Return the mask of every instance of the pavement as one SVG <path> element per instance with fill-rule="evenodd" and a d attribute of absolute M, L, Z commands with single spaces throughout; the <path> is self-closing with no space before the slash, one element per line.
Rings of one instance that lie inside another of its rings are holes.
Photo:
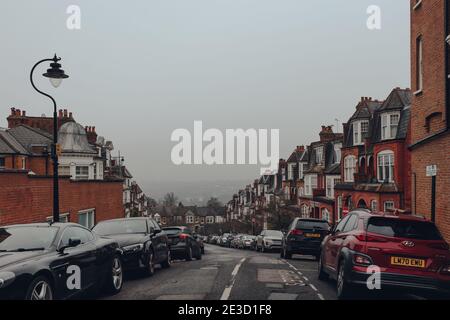
<path fill-rule="evenodd" d="M 253 251 L 225 248 L 205 244 L 205 253 L 201 260 L 185 261 L 174 261 L 170 269 L 157 269 L 155 275 L 151 277 L 146 277 L 138 273 L 127 274 L 122 291 L 114 296 L 104 297 L 101 299 L 122 300 L 336 300 L 335 281 L 318 281 L 317 276 L 317 262 L 313 257 L 305 256 L 295 256 L 290 260 L 281 259 L 279 253 L 261 253 Z M 361 296 L 358 298 L 369 299 L 426 299 L 430 297 L 384 291 Z"/>

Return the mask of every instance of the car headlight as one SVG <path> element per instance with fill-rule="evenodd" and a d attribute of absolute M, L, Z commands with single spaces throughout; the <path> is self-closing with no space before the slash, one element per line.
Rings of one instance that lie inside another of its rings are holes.
<path fill-rule="evenodd" d="M 134 252 L 141 251 L 144 247 L 144 245 L 142 244 L 134 244 L 136 245 L 130 245 L 122 248 L 126 252 Z"/>
<path fill-rule="evenodd" d="M 12 272 L 0 272 L 0 289 L 5 287 L 7 286 L 13 282 L 15 278 L 15 274 Z"/>

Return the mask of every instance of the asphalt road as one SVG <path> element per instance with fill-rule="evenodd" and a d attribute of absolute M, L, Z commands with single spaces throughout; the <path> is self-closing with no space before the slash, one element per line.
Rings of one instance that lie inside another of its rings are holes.
<path fill-rule="evenodd" d="M 115 296 L 103 298 L 117 300 L 251 300 L 336 300 L 335 287 L 335 281 L 318 281 L 317 276 L 317 263 L 313 257 L 303 256 L 294 256 L 292 260 L 280 259 L 279 253 L 262 253 L 251 251 L 232 249 L 209 245 L 205 245 L 206 254 L 201 259 L 189 262 L 183 261 L 174 261 L 170 269 L 158 269 L 154 277 L 145 277 L 137 273 L 126 275 L 122 292 Z M 383 291 L 358 297 L 366 299 L 423 299 L 427 297 Z"/>

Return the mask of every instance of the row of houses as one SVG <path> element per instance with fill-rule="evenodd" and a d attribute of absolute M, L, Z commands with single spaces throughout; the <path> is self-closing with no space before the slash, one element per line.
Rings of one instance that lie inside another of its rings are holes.
<path fill-rule="evenodd" d="M 369 97 L 362 97 L 357 103 L 353 113 L 343 125 L 342 134 L 334 132 L 332 126 L 322 126 L 318 140 L 306 146 L 298 146 L 286 159 L 280 159 L 277 172 L 264 175 L 236 193 L 227 205 L 227 219 L 262 223 L 264 229 L 274 210 L 271 205 L 278 211 L 284 208 L 298 216 L 324 219 L 334 224 L 354 208 L 366 208 L 376 211 L 386 211 L 399 210 L 423 215 L 436 222 L 445 237 L 450 240 L 450 130 L 450 7 L 446 1 L 435 0 L 411 1 L 411 89 L 394 88 L 387 97 L 379 100 Z"/>
<path fill-rule="evenodd" d="M 77 222 L 88 227 L 104 219 L 148 215 L 150 200 L 143 192 L 126 167 L 122 157 L 113 157 L 114 145 L 97 134 L 95 127 L 84 127 L 75 121 L 73 114 L 65 110 L 58 110 L 58 143 L 60 147 L 59 164 L 60 205 L 61 221 Z M 51 158 L 53 119 L 45 116 L 38 117 L 28 116 L 25 110 L 11 108 L 11 113 L 7 118 L 8 128 L 0 129 L 0 225 L 48 221 L 52 220 L 52 179 L 53 165 Z"/>
<path fill-rule="evenodd" d="M 187 226 L 196 232 L 200 232 L 204 231 L 205 226 L 226 223 L 225 207 L 219 207 L 215 208 L 211 207 L 185 206 L 181 203 L 179 205 L 174 207 L 161 205 L 155 206 L 150 209 L 150 215 L 159 223 L 164 227 L 171 226 Z"/>

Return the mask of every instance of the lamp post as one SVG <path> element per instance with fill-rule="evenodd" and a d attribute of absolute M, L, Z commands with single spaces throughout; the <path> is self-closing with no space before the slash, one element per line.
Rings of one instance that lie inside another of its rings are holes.
<path fill-rule="evenodd" d="M 56 56 L 56 53 L 53 59 L 44 59 L 36 63 L 33 67 L 30 73 L 30 80 L 31 84 L 36 91 L 41 94 L 49 98 L 53 103 L 54 108 L 53 119 L 53 142 L 52 146 L 51 155 L 53 163 L 53 222 L 59 222 L 59 186 L 58 181 L 59 177 L 58 172 L 58 155 L 57 151 L 58 135 L 58 131 L 57 108 L 56 102 L 53 97 L 48 94 L 43 92 L 36 87 L 33 80 L 33 74 L 37 66 L 45 62 L 50 62 L 50 68 L 47 72 L 42 75 L 49 79 L 51 83 L 55 88 L 59 87 L 63 79 L 69 78 L 61 68 L 61 64 L 57 63 L 62 59 Z"/>

